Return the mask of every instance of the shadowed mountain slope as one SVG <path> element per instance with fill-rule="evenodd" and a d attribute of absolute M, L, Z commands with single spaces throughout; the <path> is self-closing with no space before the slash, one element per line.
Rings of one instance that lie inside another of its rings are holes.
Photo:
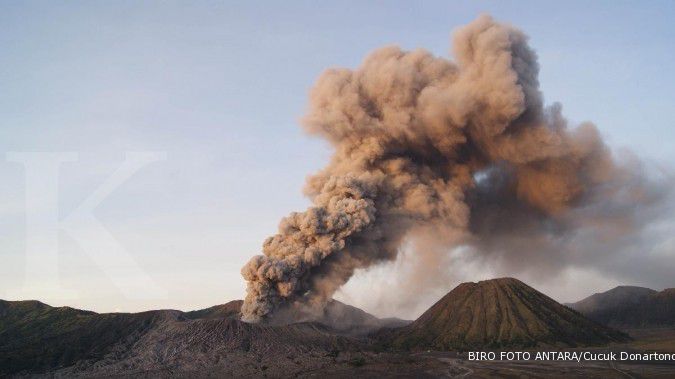
<path fill-rule="evenodd" d="M 162 318 L 167 316 L 171 311 L 155 311 L 132 314 L 102 314 L 65 307 L 55 308 L 36 301 L 20 301 L 14 302 L 0 301 L 0 373 L 17 372 L 22 370 L 41 371 L 58 367 L 68 366 L 81 359 L 97 359 L 102 357 L 116 344 L 132 340 L 148 330 Z"/>
<path fill-rule="evenodd" d="M 139 313 L 118 313 L 102 314 L 65 307 L 52 307 L 36 301 L 0 301 L 0 377 L 6 374 L 56 372 L 65 375 L 101 376 L 136 373 L 179 368 L 188 372 L 208 366 L 226 365 L 234 359 L 243 362 L 233 367 L 249 367 L 251 361 L 259 358 L 282 362 L 308 354 L 321 357 L 336 351 L 359 350 L 363 342 L 347 337 L 341 332 L 368 331 L 380 325 L 379 319 L 357 308 L 336 302 L 329 304 L 321 320 L 276 326 L 247 324 L 239 320 L 242 301 L 235 301 L 196 311 L 158 310 Z M 329 322 L 342 330 L 337 330 L 323 324 Z"/>
<path fill-rule="evenodd" d="M 586 319 L 580 314 L 562 305 L 518 280 L 511 278 L 503 278 L 473 283 L 463 283 L 451 291 L 411 324 L 405 327 L 380 333 L 379 335 L 384 344 L 395 348 L 412 349 L 424 349 L 428 348 L 445 350 L 454 349 L 516 347 L 524 347 L 542 345 L 565 346 L 576 346 L 599 345 L 610 342 L 627 340 L 629 336 Z"/>
<path fill-rule="evenodd" d="M 591 313 L 607 309 L 636 304 L 641 302 L 651 295 L 656 293 L 657 291 L 648 288 L 633 286 L 620 286 L 602 293 L 597 293 L 575 303 L 567 304 L 566 305 L 582 313 L 587 315 Z"/>
<path fill-rule="evenodd" d="M 620 286 L 602 293 L 597 293 L 581 301 L 568 305 L 572 308 L 580 312 L 589 318 L 598 322 L 615 327 L 630 328 L 675 326 L 675 288 L 666 289 L 660 292 L 648 288 L 624 286 Z"/>

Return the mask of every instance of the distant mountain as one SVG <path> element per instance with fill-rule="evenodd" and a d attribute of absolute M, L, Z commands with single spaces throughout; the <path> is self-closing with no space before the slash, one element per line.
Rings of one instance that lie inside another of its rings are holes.
<path fill-rule="evenodd" d="M 412 321 L 395 318 L 389 318 L 381 319 L 358 308 L 341 302 L 336 300 L 330 300 L 319 314 L 315 314 L 311 312 L 303 314 L 302 311 L 290 311 L 291 315 L 287 315 L 284 317 L 299 321 L 316 322 L 327 326 L 339 333 L 355 336 L 361 336 L 382 328 L 387 328 L 400 327 L 411 323 Z"/>
<path fill-rule="evenodd" d="M 569 304 L 564 304 L 584 314 L 591 314 L 600 310 L 615 308 L 639 303 L 651 295 L 656 293 L 657 291 L 648 288 L 633 286 L 620 286 L 602 293 L 597 293 L 586 298 L 578 302 Z"/>
<path fill-rule="evenodd" d="M 612 329 L 605 327 L 585 318 L 580 314 L 562 305 L 520 281 L 512 278 L 503 278 L 471 283 L 462 283 L 446 295 L 410 325 L 399 329 L 379 332 L 377 336 L 384 345 L 405 349 L 435 349 L 448 350 L 459 349 L 544 346 L 577 346 L 600 345 L 615 341 L 624 341 L 630 339 L 627 335 Z"/>
<path fill-rule="evenodd" d="M 240 316 L 240 311 L 243 301 L 241 300 L 236 300 L 226 303 L 199 310 L 185 312 L 185 317 L 192 319 L 217 319 L 221 318 L 238 319 Z"/>
<path fill-rule="evenodd" d="M 675 326 L 675 287 L 658 292 L 649 288 L 625 286 L 620 286 L 602 293 L 597 293 L 576 303 L 568 304 L 569 307 L 600 323 L 614 327 L 625 328 L 656 327 L 663 326 Z"/>

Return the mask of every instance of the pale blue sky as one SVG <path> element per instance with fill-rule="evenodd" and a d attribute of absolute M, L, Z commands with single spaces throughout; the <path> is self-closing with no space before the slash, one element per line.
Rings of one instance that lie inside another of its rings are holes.
<path fill-rule="evenodd" d="M 39 300 L 103 311 L 166 308 L 193 309 L 243 297 L 244 284 L 238 270 L 287 213 L 308 206 L 301 192 L 305 175 L 323 166 L 329 154 L 326 144 L 303 135 L 297 123 L 305 107 L 307 91 L 321 71 L 332 66 L 355 67 L 370 50 L 393 43 L 409 49 L 423 47 L 439 55 L 448 56 L 450 32 L 484 12 L 524 29 L 540 57 L 541 85 L 547 102 L 561 101 L 565 115 L 574 122 L 594 121 L 613 148 L 629 147 L 647 160 L 666 166 L 675 159 L 675 89 L 674 2 L 570 1 L 561 2 L 519 1 L 334 2 L 292 1 L 245 2 L 101 1 L 0 1 L 0 151 L 78 151 L 79 161 L 61 166 L 59 212 L 63 218 L 121 165 L 125 151 L 166 151 L 167 160 L 149 165 L 113 193 L 97 208 L 96 216 L 135 259 L 146 274 L 166 290 L 166 297 L 140 301 L 123 297 L 105 272 L 65 233 L 60 237 L 59 270 L 62 285 L 79 293 L 74 299 L 44 297 Z M 24 172 L 20 164 L 0 162 L 0 299 L 24 285 L 25 247 Z M 573 281 L 551 294 L 564 301 L 605 288 L 576 288 Z M 598 286 L 616 283 L 620 277 L 597 281 Z"/>

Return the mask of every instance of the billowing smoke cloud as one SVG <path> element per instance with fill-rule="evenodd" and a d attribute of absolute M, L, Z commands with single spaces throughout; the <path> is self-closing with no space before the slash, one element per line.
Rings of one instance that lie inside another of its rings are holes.
<path fill-rule="evenodd" d="M 434 56 L 425 50 L 403 51 L 393 46 L 374 51 L 357 70 L 335 69 L 324 72 L 311 92 L 309 111 L 303 122 L 308 132 L 326 138 L 336 150 L 328 166 L 308 179 L 305 191 L 314 204 L 303 213 L 292 213 L 281 221 L 278 233 L 264 241 L 263 254 L 253 257 L 241 271 L 249 286 L 242 312 L 243 320 L 255 322 L 271 317 L 277 309 L 296 302 L 321 307 L 357 270 L 395 259 L 403 242 L 411 239 L 413 246 L 464 246 L 478 254 L 490 255 L 502 250 L 555 254 L 573 232 L 592 222 L 631 228 L 631 209 L 658 196 L 644 189 L 634 170 L 617 164 L 592 124 L 569 128 L 558 104 L 545 109 L 538 83 L 537 55 L 528 47 L 526 34 L 484 15 L 455 33 L 453 46 L 456 62 Z"/>

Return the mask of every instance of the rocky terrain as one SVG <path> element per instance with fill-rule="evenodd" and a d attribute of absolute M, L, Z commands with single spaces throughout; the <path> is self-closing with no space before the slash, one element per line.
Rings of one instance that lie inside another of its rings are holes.
<path fill-rule="evenodd" d="M 160 310 L 129 314 L 123 313 L 100 314 L 64 307 L 52 307 L 36 301 L 0 301 L 0 376 L 98 377 L 103 376 L 166 377 L 275 377 L 350 376 L 356 370 L 363 376 L 433 377 L 484 373 L 492 376 L 499 366 L 489 369 L 466 365 L 458 352 L 471 348 L 485 349 L 554 347 L 559 348 L 627 343 L 627 335 L 589 320 L 575 311 L 556 302 L 516 279 L 505 278 L 475 283 L 464 283 L 449 293 L 411 324 L 403 320 L 393 319 L 382 320 L 357 308 L 333 301 L 318 315 L 289 324 L 249 324 L 239 320 L 240 300 L 197 311 Z M 602 372 L 613 373 L 613 368 L 595 367 Z M 650 346 L 663 343 L 654 339 Z M 429 350 L 437 351 L 441 355 L 429 354 Z M 552 366 L 545 370 L 560 370 Z"/>
<path fill-rule="evenodd" d="M 367 330 L 378 319 L 360 310 L 356 315 L 350 315 L 354 308 L 336 302 L 330 305 L 330 312 L 350 316 L 343 319 L 363 320 L 372 324 L 353 326 L 344 321 L 337 326 L 344 329 L 338 330 L 319 322 L 304 322 L 281 326 L 255 325 L 239 321 L 240 300 L 193 312 L 161 310 L 130 314 L 123 313 L 101 314 L 64 307 L 56 308 L 36 301 L 2 302 L 0 304 L 0 374 L 53 372 L 66 375 L 93 375 L 132 374 L 146 372 L 194 371 L 206 367 L 222 366 L 220 370 L 234 375 L 259 373 L 269 367 L 289 365 L 296 369 L 311 367 L 321 361 L 313 358 L 331 359 L 341 351 L 360 351 L 364 341 L 343 335 L 342 330 Z"/>
<path fill-rule="evenodd" d="M 620 286 L 602 293 L 597 293 L 576 303 L 568 304 L 568 306 L 578 311 L 591 319 L 603 324 L 619 328 L 646 328 L 675 326 L 675 288 L 671 288 L 658 292 L 649 288 L 625 286 Z"/>
<path fill-rule="evenodd" d="M 161 319 L 170 316 L 170 311 L 156 311 L 133 314 L 101 314 L 64 307 L 54 308 L 36 301 L 24 301 L 12 302 L 0 301 L 0 374 L 27 370 L 38 372 L 71 365 L 82 359 L 98 360 L 102 358 L 114 347 L 131 343 L 154 327 Z"/>

